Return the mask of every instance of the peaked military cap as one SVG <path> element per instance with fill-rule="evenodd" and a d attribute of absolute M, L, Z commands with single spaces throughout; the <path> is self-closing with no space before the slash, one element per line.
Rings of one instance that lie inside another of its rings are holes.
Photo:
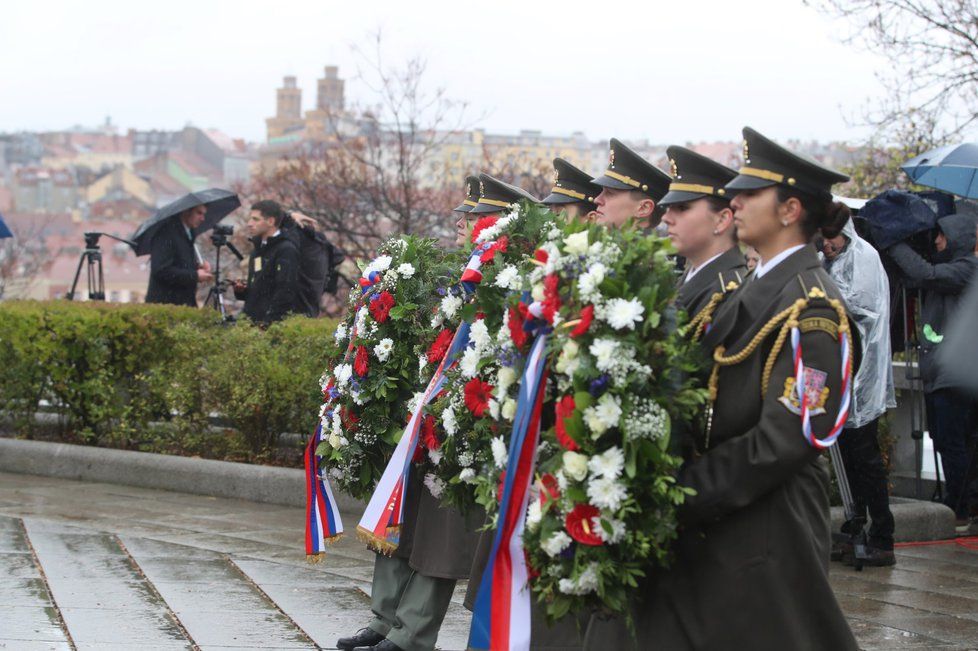
<path fill-rule="evenodd" d="M 821 198 L 832 199 L 831 186 L 836 183 L 848 181 L 849 177 L 827 167 L 808 157 L 791 151 L 781 146 L 749 127 L 744 127 L 743 132 L 744 162 L 737 176 L 725 187 L 729 190 L 753 190 L 779 185 Z"/>
<path fill-rule="evenodd" d="M 696 200 L 706 196 L 712 196 L 724 199 L 730 199 L 734 193 L 725 189 L 726 184 L 737 176 L 737 172 L 707 157 L 681 146 L 671 146 L 666 150 L 670 163 L 672 179 L 668 192 L 658 203 L 662 206 Z"/>
<path fill-rule="evenodd" d="M 460 205 L 453 209 L 453 212 L 471 212 L 473 208 L 477 205 L 480 193 L 479 178 L 471 175 L 466 177 L 465 184 L 466 198 Z"/>
<path fill-rule="evenodd" d="M 524 199 L 534 203 L 539 203 L 539 200 L 524 190 L 513 185 L 506 183 L 487 174 L 479 174 L 480 190 L 478 204 L 471 209 L 470 213 L 487 213 L 500 212 L 507 209 L 513 204 Z"/>
<path fill-rule="evenodd" d="M 602 188 L 593 183 L 590 175 L 561 158 L 555 158 L 553 162 L 554 170 L 554 185 L 549 195 L 542 200 L 542 204 L 563 204 L 580 202 L 593 204 L 595 198 Z"/>
<path fill-rule="evenodd" d="M 615 138 L 611 138 L 610 143 L 609 165 L 602 176 L 594 179 L 595 184 L 605 187 L 623 190 L 636 190 L 642 192 L 657 201 L 666 194 L 670 181 L 670 177 Z"/>

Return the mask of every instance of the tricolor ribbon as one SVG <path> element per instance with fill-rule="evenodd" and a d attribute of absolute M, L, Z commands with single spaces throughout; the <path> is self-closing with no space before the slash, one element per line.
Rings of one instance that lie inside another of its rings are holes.
<path fill-rule="evenodd" d="M 511 438 L 498 522 L 489 559 L 483 574 L 475 604 L 468 646 L 472 649 L 495 651 L 512 651 L 529 649 L 531 600 L 528 585 L 528 570 L 522 546 L 522 536 L 536 459 L 541 414 L 546 384 L 546 332 L 541 332 L 534 340 L 523 372 Z"/>
<path fill-rule="evenodd" d="M 372 549 L 389 555 L 397 548 L 403 516 L 404 496 L 420 429 L 424 407 L 440 392 L 446 381 L 445 372 L 453 366 L 461 351 L 467 346 L 469 337 L 469 323 L 463 322 L 456 331 L 448 351 L 435 371 L 425 391 L 412 412 L 408 423 L 371 497 L 357 528 L 357 537 Z"/>
<path fill-rule="evenodd" d="M 307 556 L 314 562 L 319 561 L 325 551 L 325 547 L 339 537 L 344 532 L 339 510 L 329 484 L 320 471 L 320 458 L 315 453 L 321 441 L 322 424 L 320 423 L 317 427 L 305 450 L 304 456 L 307 494 L 305 547 Z"/>
<path fill-rule="evenodd" d="M 480 283 L 483 277 L 481 270 L 482 263 L 481 257 L 493 244 L 493 242 L 486 242 L 475 248 L 467 264 L 463 270 L 460 280 L 466 292 L 470 294 L 474 291 L 476 285 Z"/>
<path fill-rule="evenodd" d="M 840 329 L 839 335 L 842 364 L 842 392 L 840 405 L 836 419 L 832 428 L 824 438 L 820 439 L 815 436 L 811 425 L 810 412 L 805 385 L 805 368 L 802 358 L 802 350 L 799 327 L 795 326 L 791 328 L 791 341 L 793 353 L 795 381 L 795 388 L 801 409 L 802 431 L 808 443 L 813 447 L 820 450 L 827 449 L 835 443 L 842 432 L 848 417 L 851 395 L 850 389 L 852 370 L 852 361 L 850 355 L 850 345 L 848 333 Z"/>

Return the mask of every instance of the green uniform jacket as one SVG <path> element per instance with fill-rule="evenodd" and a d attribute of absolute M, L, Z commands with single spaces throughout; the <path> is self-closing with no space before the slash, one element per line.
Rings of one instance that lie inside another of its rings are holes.
<path fill-rule="evenodd" d="M 410 567 L 423 576 L 451 579 L 467 579 L 473 563 L 473 559 L 479 540 L 478 530 L 484 519 L 484 513 L 472 513 L 466 518 L 457 510 L 442 506 L 426 487 L 421 486 L 417 509 L 417 515 L 411 528 L 412 546 L 409 557 Z"/>
<path fill-rule="evenodd" d="M 639 649 L 856 649 L 855 641 L 828 582 L 830 535 L 829 480 L 824 457 L 803 438 L 800 417 L 792 409 L 788 379 L 793 377 L 792 351 L 789 336 L 775 360 L 766 393 L 761 393 L 762 371 L 780 329 L 776 327 L 742 363 L 720 367 L 709 448 L 685 466 L 678 480 L 696 491 L 680 511 L 681 529 L 673 567 L 652 577 L 636 619 Z M 770 319 L 816 288 L 841 301 L 839 292 L 822 268 L 813 248 L 808 246 L 792 254 L 760 279 L 749 278 L 721 307 L 702 343 L 710 350 L 721 344 L 728 356 L 737 355 Z M 824 436 L 832 426 L 839 408 L 842 363 L 839 342 L 830 334 L 838 325 L 838 313 L 823 300 L 813 300 L 800 316 L 803 360 L 814 376 L 813 386 L 823 412 L 810 420 L 817 436 Z"/>
<path fill-rule="evenodd" d="M 686 274 L 681 278 L 676 299 L 676 305 L 681 309 L 685 310 L 690 320 L 694 319 L 709 302 L 714 294 L 727 292 L 727 284 L 734 281 L 739 287 L 747 273 L 745 259 L 738 246 L 735 245 L 698 271 L 689 281 L 685 281 Z"/>

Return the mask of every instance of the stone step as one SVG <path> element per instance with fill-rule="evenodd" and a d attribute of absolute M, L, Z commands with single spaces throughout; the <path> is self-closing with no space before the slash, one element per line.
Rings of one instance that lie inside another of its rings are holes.
<path fill-rule="evenodd" d="M 43 575 L 34 558 L 20 518 L 0 516 L 0 648 L 21 649 L 72 649 L 70 641 L 63 627 L 63 622 L 45 582 Z"/>
<path fill-rule="evenodd" d="M 192 645 L 169 609 L 114 535 L 73 528 L 29 518 L 25 522 L 27 533 L 42 568 L 54 602 L 64 621 L 73 642 L 78 649 L 101 648 L 191 649 Z"/>
<path fill-rule="evenodd" d="M 246 577 L 226 555 L 215 551 L 149 539 L 123 536 L 122 543 L 200 649 L 219 649 L 226 651 L 230 648 L 251 649 L 315 649 L 315 641 Z"/>

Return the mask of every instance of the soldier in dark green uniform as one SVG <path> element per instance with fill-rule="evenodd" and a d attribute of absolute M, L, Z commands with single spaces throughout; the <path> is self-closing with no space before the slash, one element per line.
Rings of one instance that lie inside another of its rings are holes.
<path fill-rule="evenodd" d="M 662 211 L 657 209 L 657 203 L 668 191 L 670 177 L 615 138 L 611 138 L 609 145 L 609 165 L 603 174 L 592 181 L 603 189 L 595 199 L 596 209 L 595 222 L 613 227 L 620 226 L 633 217 L 640 226 L 653 229 L 658 223 Z"/>
<path fill-rule="evenodd" d="M 672 146 L 667 149 L 672 175 L 669 191 L 658 204 L 666 209 L 661 220 L 668 228 L 668 235 L 677 251 L 686 261 L 685 269 L 680 279 L 676 305 L 686 311 L 689 318 L 691 337 L 699 338 L 713 311 L 727 292 L 737 289 L 747 271 L 744 257 L 738 246 L 730 200 L 733 194 L 723 187 L 738 174 L 731 169 L 684 147 Z"/>
<path fill-rule="evenodd" d="M 550 194 L 541 201 L 550 208 L 553 213 L 563 213 L 568 219 L 585 219 L 596 210 L 595 198 L 602 191 L 602 187 L 593 183 L 592 177 L 562 158 L 555 158 L 553 162 L 554 170 L 554 184 Z"/>
<path fill-rule="evenodd" d="M 375 618 L 353 636 L 339 639 L 337 646 L 341 649 L 371 649 L 375 651 L 429 651 L 433 649 L 457 582 L 468 577 L 479 538 L 476 530 L 482 523 L 475 518 L 468 520 L 455 510 L 443 507 L 423 484 L 419 473 L 411 472 L 405 496 L 404 517 L 398 547 L 390 558 L 379 552 L 376 556 L 370 604 Z M 466 180 L 466 199 L 453 211 L 461 214 L 456 223 L 456 244 L 461 247 L 467 241 L 474 220 L 469 217 L 479 198 L 479 177 L 469 176 Z"/>
<path fill-rule="evenodd" d="M 819 228 L 834 221 L 837 210 L 829 188 L 847 177 L 785 149 L 750 128 L 745 128 L 744 166 L 725 189 L 738 192 L 731 204 L 740 240 L 758 249 L 761 261 L 753 274 L 719 309 L 701 343 L 713 351 L 716 362 L 710 384 L 712 403 L 707 426 L 677 480 L 697 492 L 682 506 L 673 567 L 652 575 L 636 613 L 637 645 L 639 649 L 856 649 L 856 643 L 828 581 L 830 534 L 827 464 L 816 442 L 828 436 L 841 416 L 844 363 L 840 338 L 853 335 L 840 293 L 822 268 L 810 240 Z M 810 413 L 811 439 L 804 434 L 793 359 L 792 329 L 799 333 L 804 401 Z M 594 640 L 591 649 L 606 648 L 606 640 Z M 850 351 L 860 350 L 853 340 Z"/>

